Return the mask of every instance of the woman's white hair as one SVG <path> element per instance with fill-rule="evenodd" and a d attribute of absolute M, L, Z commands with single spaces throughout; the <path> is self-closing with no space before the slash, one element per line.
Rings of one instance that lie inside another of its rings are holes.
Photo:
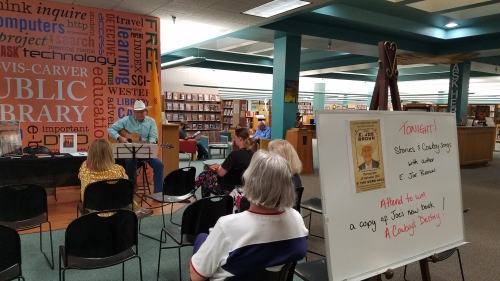
<path fill-rule="evenodd" d="M 258 150 L 253 156 L 250 165 L 243 174 L 244 184 L 243 191 L 249 202 L 256 205 L 281 211 L 294 206 L 296 197 L 295 190 L 292 179 L 294 173 L 291 168 L 287 160 L 273 152 L 262 150 Z"/>
<path fill-rule="evenodd" d="M 302 164 L 300 159 L 299 158 L 297 153 L 294 148 L 288 141 L 281 139 L 275 139 L 268 144 L 268 150 L 277 153 L 288 161 L 294 173 L 299 174 L 302 170 Z"/>

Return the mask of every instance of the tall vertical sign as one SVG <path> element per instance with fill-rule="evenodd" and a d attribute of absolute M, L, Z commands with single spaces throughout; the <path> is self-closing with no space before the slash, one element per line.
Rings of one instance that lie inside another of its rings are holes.
<path fill-rule="evenodd" d="M 90 143 L 97 138 L 107 138 L 107 128 L 118 119 L 132 113 L 128 108 L 139 98 L 148 104 L 149 86 L 152 68 L 152 55 L 156 54 L 159 62 L 159 43 L 160 26 L 158 18 L 54 2 L 27 0 L 0 1 L 0 121 L 20 120 L 24 146 L 36 144 L 46 146 L 54 151 L 59 151 L 60 133 L 77 133 L 78 150 L 87 150 Z"/>
<path fill-rule="evenodd" d="M 467 113 L 468 97 L 470 74 L 471 62 L 464 62 L 457 64 L 450 64 L 450 79 L 448 101 L 448 112 L 455 113 L 456 119 L 457 124 L 462 124 L 461 117 L 467 117 Z"/>

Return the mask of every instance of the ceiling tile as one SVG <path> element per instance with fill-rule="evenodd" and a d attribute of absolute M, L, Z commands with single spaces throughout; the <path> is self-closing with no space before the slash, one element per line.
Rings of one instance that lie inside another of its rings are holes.
<path fill-rule="evenodd" d="M 175 0 L 178 2 L 186 3 L 192 5 L 200 6 L 204 8 L 210 7 L 211 6 L 223 0 Z"/>
<path fill-rule="evenodd" d="M 144 6 L 152 8 L 159 8 L 172 1 L 170 0 L 139 0 L 141 1 L 135 0 L 122 0 L 120 3 L 120 5 L 124 5 L 133 6 L 133 5 L 138 6 Z"/>
<path fill-rule="evenodd" d="M 110 1 L 94 0 L 73 0 L 75 5 L 82 5 L 96 8 L 107 9 L 109 10 L 115 7 L 119 2 Z"/>
<path fill-rule="evenodd" d="M 184 14 L 192 14 L 200 11 L 204 9 L 205 7 L 176 1 L 171 1 L 160 8 L 161 10 L 165 10 L 174 12 L 178 12 Z"/>
<path fill-rule="evenodd" d="M 120 3 L 114 7 L 113 11 L 114 10 L 131 13 L 138 14 L 146 15 L 151 13 L 158 9 L 156 8 L 143 5 L 142 6 L 140 2 L 135 3 L 137 4 L 128 4 Z"/>
<path fill-rule="evenodd" d="M 237 1 L 229 0 L 224 0 L 222 1 L 217 3 L 211 6 L 210 5 L 210 9 L 214 9 L 219 10 L 226 11 L 230 12 L 239 13 L 249 10 L 258 6 L 260 5 L 246 3 Z"/>
<path fill-rule="evenodd" d="M 435 0 L 424 0 L 426 1 L 421 1 L 409 4 L 406 5 L 408 6 L 429 12 L 435 12 L 450 9 L 461 7 L 474 4 L 491 1 L 489 0 L 455 0 L 451 1 Z"/>
<path fill-rule="evenodd" d="M 166 10 L 160 9 L 158 9 L 147 15 L 161 18 L 159 19 L 172 20 L 172 16 L 174 16 L 176 17 L 176 21 L 179 21 L 184 19 L 190 16 L 192 14 L 185 14 L 178 12 L 174 12 Z"/>
<path fill-rule="evenodd" d="M 443 16 L 447 16 L 452 18 L 461 20 L 466 19 L 468 19 L 480 17 L 497 14 L 500 14 L 500 2 L 495 4 L 478 7 L 447 13 L 442 14 Z"/>

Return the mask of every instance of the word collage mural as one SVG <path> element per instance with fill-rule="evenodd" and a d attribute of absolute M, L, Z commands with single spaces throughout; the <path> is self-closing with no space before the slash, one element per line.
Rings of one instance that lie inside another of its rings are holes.
<path fill-rule="evenodd" d="M 130 108 L 136 99 L 142 99 L 147 105 L 152 67 L 152 55 L 157 54 L 156 62 L 160 61 L 159 50 L 160 21 L 158 18 L 113 11 L 46 1 L 32 1 L 0 0 L 0 121 L 20 120 L 23 147 L 41 145 L 46 146 L 53 151 L 59 151 L 60 133 L 77 133 L 78 150 L 87 150 L 90 143 L 97 138 L 107 138 L 107 128 L 120 118 L 132 114 Z"/>

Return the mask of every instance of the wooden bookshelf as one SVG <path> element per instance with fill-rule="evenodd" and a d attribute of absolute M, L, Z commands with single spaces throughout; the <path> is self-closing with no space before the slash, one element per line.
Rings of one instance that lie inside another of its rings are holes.
<path fill-rule="evenodd" d="M 167 92 L 165 94 L 165 114 L 168 121 L 172 123 L 178 123 L 182 120 L 188 120 L 186 131 L 196 131 L 221 130 L 221 113 L 222 107 L 221 100 L 219 95 L 211 94 L 182 93 L 178 92 Z"/>
<path fill-rule="evenodd" d="M 246 116 L 247 104 L 247 100 L 222 100 L 222 129 L 225 131 L 236 128 L 234 127 L 238 124 L 243 127 L 247 124 Z"/>

